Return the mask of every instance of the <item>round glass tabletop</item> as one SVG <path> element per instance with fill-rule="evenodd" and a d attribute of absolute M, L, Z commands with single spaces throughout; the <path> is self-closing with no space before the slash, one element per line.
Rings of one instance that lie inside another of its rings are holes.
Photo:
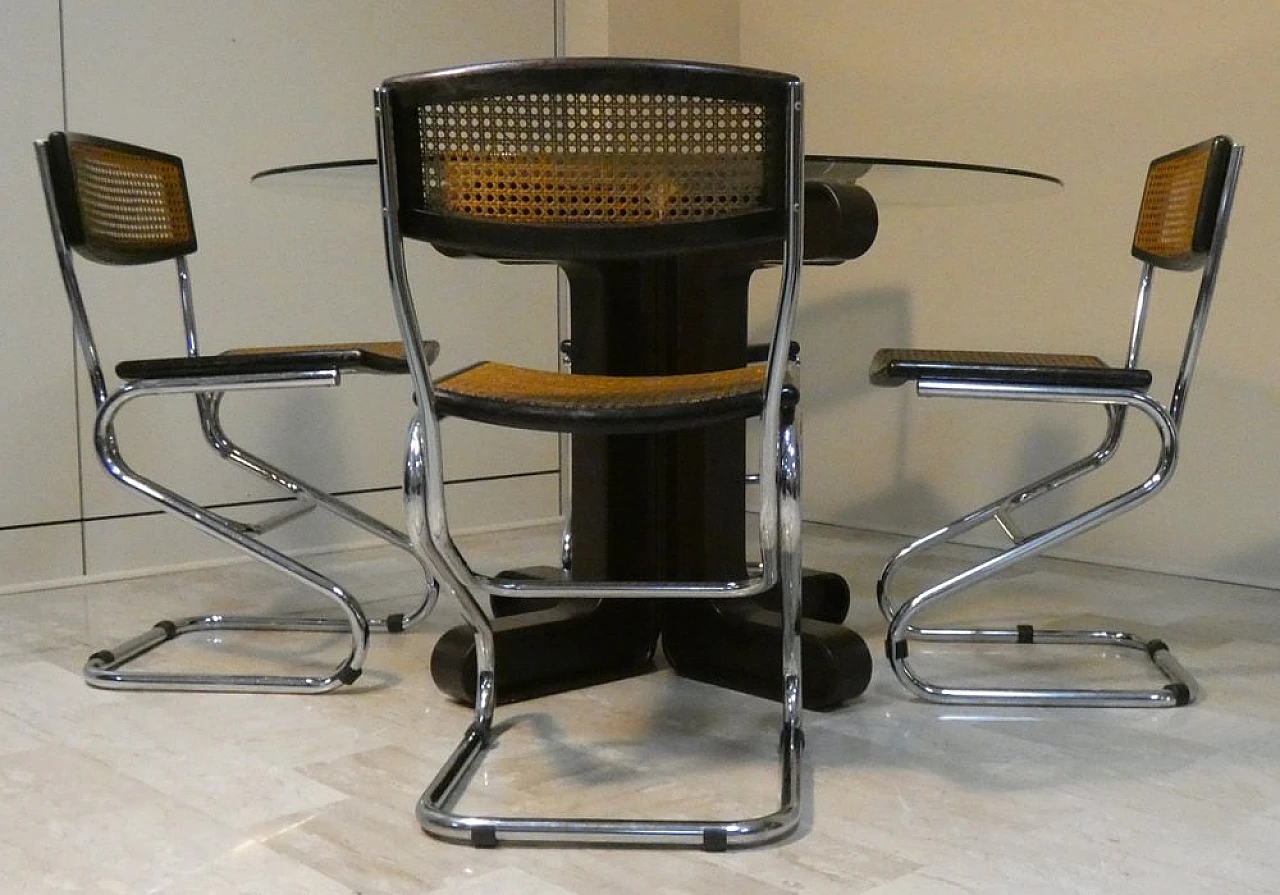
<path fill-rule="evenodd" d="M 808 155 L 805 160 L 806 180 L 859 185 L 868 190 L 878 203 L 887 205 L 932 206 L 1001 202 L 1048 196 L 1060 190 L 1063 181 L 1051 175 L 1020 169 L 955 162 L 854 156 Z M 312 196 L 320 195 L 364 203 L 377 194 L 377 168 L 375 159 L 363 158 L 328 161 L 271 168 L 252 175 L 251 182 L 284 194 Z"/>
<path fill-rule="evenodd" d="M 318 162 L 271 168 L 257 172 L 251 178 L 252 183 L 278 193 L 308 197 L 321 196 L 365 203 L 376 199 L 379 193 L 376 158 L 361 158 Z"/>
<path fill-rule="evenodd" d="M 878 204 L 908 206 L 937 206 L 1010 201 L 1048 196 L 1063 188 L 1063 181 L 1050 175 L 1021 169 L 955 162 L 929 160 L 827 155 L 807 155 L 805 161 L 805 180 L 859 185 L 869 191 Z"/>

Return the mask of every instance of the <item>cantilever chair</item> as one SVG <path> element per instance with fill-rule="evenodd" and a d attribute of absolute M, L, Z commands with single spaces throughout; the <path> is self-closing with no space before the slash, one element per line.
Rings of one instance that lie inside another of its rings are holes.
<path fill-rule="evenodd" d="M 801 751 L 799 601 L 800 576 L 799 455 L 796 421 L 798 394 L 788 381 L 787 368 L 801 258 L 802 182 L 801 84 L 794 76 L 725 66 L 637 60 L 558 59 L 487 64 L 390 78 L 375 93 L 389 275 L 418 402 L 408 441 L 406 495 L 411 540 L 459 600 L 476 639 L 478 664 L 474 717 L 457 748 L 420 798 L 416 812 L 425 831 L 447 840 L 486 846 L 508 841 L 567 841 L 699 846 L 714 850 L 769 841 L 790 833 L 798 823 Z M 781 763 L 781 804 L 767 815 L 733 820 L 655 820 L 546 817 L 477 817 L 452 811 L 467 778 L 495 738 L 495 635 L 481 604 L 489 597 L 725 599 L 758 595 L 780 582 L 783 596 Z M 761 568 L 741 580 L 708 582 L 535 581 L 483 576 L 472 570 L 453 542 L 444 507 L 440 421 L 449 415 L 502 426 L 598 435 L 664 432 L 754 416 L 762 417 Z M 405 240 L 427 241 L 449 252 L 549 261 L 634 258 L 703 248 L 775 243 L 783 246 L 783 272 L 768 362 L 708 373 L 621 377 L 541 371 L 488 362 L 436 379 L 422 350 L 422 328 L 405 265 Z"/>
<path fill-rule="evenodd" d="M 878 599 L 889 624 L 886 651 L 895 674 L 910 691 L 931 702 L 983 705 L 1182 706 L 1196 698 L 1196 683 L 1159 639 L 1145 639 L 1125 631 L 1044 629 L 1031 626 L 928 627 L 917 621 L 918 615 L 988 578 L 1144 503 L 1169 483 L 1178 457 L 1180 426 L 1210 308 L 1244 149 L 1223 135 L 1154 159 L 1148 170 L 1131 251 L 1142 265 L 1125 363 L 1112 367 L 1096 356 L 935 350 L 885 349 L 876 353 L 870 374 L 873 384 L 895 386 L 914 380 L 919 395 L 1094 405 L 1104 408 L 1108 424 L 1100 444 L 1091 453 L 915 540 L 891 557 L 878 581 Z M 909 643 L 1089 645 L 1130 650 L 1149 658 L 1167 684 L 1127 689 L 1053 686 L 974 687 L 926 679 L 910 661 Z M 1153 468 L 1147 477 L 1096 505 L 1033 532 L 1022 532 L 1013 516 L 1017 510 L 1102 467 L 1117 453 L 1130 409 L 1151 421 L 1160 441 Z M 1156 270 L 1164 272 L 1200 272 L 1198 292 L 1179 369 L 1166 404 L 1150 394 L 1152 372 L 1140 366 L 1139 356 Z M 906 598 L 895 598 L 890 590 L 901 567 L 987 523 L 998 526 L 1008 543 L 996 553 Z"/>
<path fill-rule="evenodd" d="M 405 611 L 370 620 L 355 597 L 336 581 L 263 541 L 261 536 L 319 507 L 420 560 L 405 535 L 312 484 L 303 481 L 235 444 L 224 431 L 219 411 L 226 392 L 338 386 L 344 373 L 404 374 L 408 368 L 400 342 L 245 348 L 210 356 L 199 352 L 188 258 L 197 247 L 182 159 L 143 147 L 83 134 L 56 132 L 35 144 L 54 241 L 78 345 L 86 366 L 97 410 L 94 431 L 95 448 L 108 473 L 127 487 L 217 539 L 243 551 L 319 593 L 334 604 L 337 612 L 319 616 L 210 614 L 164 621 L 118 646 L 93 653 L 83 671 L 88 684 L 104 688 L 256 692 L 324 692 L 354 681 L 361 673 L 371 627 L 401 632 L 430 613 L 438 590 L 426 565 L 421 597 Z M 201 505 L 128 466 L 115 431 L 117 414 L 137 398 L 166 395 L 194 395 L 203 436 L 218 456 L 282 489 L 291 498 L 286 509 L 255 523 L 236 520 Z M 178 291 L 186 353 L 173 357 L 126 360 L 116 365 L 117 387 L 111 388 L 94 338 L 73 255 L 104 265 L 137 265 L 171 261 L 176 265 Z M 198 669 L 165 671 L 128 667 L 131 662 L 176 637 L 189 633 L 223 630 L 347 634 L 351 649 L 338 666 L 326 674 L 218 673 Z"/>

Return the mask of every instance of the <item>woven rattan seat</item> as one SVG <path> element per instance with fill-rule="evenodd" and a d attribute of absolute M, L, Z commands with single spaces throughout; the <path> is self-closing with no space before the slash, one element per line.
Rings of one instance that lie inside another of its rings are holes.
<path fill-rule="evenodd" d="M 126 380 L 180 377 L 198 375 L 250 375 L 260 373 L 304 372 L 309 370 L 330 369 L 340 372 L 407 374 L 408 368 L 402 342 L 381 341 L 362 343 L 329 343 L 301 345 L 248 347 L 229 349 L 219 354 L 195 357 L 139 359 L 120 362 L 115 368 L 117 375 Z M 434 360 L 440 350 L 437 342 L 427 347 L 427 354 Z"/>
<path fill-rule="evenodd" d="M 552 431 L 610 433 L 647 432 L 706 425 L 711 421 L 758 415 L 762 408 L 766 370 L 764 365 L 678 376 L 611 376 L 580 374 L 568 375 L 485 361 L 442 378 L 436 384 L 436 396 L 440 412 L 485 422 Z"/>
<path fill-rule="evenodd" d="M 1100 357 L 1087 355 L 924 349 L 880 349 L 874 354 L 869 380 L 877 386 L 894 386 L 918 379 L 1015 383 L 1034 385 L 1051 385 L 1145 389 L 1151 384 L 1151 371 L 1124 367 L 1111 367 Z"/>

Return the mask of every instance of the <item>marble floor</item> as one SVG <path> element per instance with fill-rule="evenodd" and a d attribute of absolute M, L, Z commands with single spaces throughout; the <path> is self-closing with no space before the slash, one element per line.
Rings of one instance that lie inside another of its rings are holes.
<path fill-rule="evenodd" d="M 429 651 L 440 632 L 460 620 L 448 599 L 419 628 L 400 636 L 375 635 L 365 675 L 350 689 L 318 696 L 127 693 L 91 689 L 77 675 L 85 656 L 163 618 L 208 609 L 302 604 L 294 585 L 252 563 L 0 597 L 0 892 L 7 893 L 506 893 L 773 893 L 1280 892 L 1280 701 L 1274 689 L 1280 664 L 1280 592 L 1039 559 L 977 600 L 998 614 L 1023 595 L 1027 622 L 1087 614 L 1164 638 L 1200 680 L 1204 698 L 1192 707 L 1172 710 L 958 710 L 913 701 L 879 658 L 869 691 L 836 712 L 809 713 L 804 819 L 798 835 L 771 847 L 727 853 L 515 846 L 483 851 L 432 840 L 414 821 L 413 803 L 469 721 L 469 709 L 441 697 L 428 678 Z M 776 799 L 775 708 L 767 702 L 677 678 L 662 668 L 642 677 L 505 707 L 503 736 L 463 799 L 480 811 L 655 815 L 764 812 Z M 856 594 L 848 622 L 878 648 L 884 630 L 871 596 L 878 565 L 897 542 L 884 536 L 813 526 L 806 530 L 806 564 L 846 574 Z M 322 667 L 342 644 L 308 634 L 288 648 L 240 633 L 170 646 L 164 659 Z M 382 551 L 369 549 L 325 558 L 377 610 L 414 588 L 413 570 Z M 1027 679 L 1070 668 L 1084 677 L 1143 680 L 1148 673 L 1137 659 L 1101 654 L 1071 661 L 1047 651 L 1025 659 L 1016 646 L 999 657 Z M 464 542 L 480 568 L 520 565 L 554 557 L 554 531 L 478 535 Z M 993 659 L 982 654 L 963 663 L 974 676 Z"/>

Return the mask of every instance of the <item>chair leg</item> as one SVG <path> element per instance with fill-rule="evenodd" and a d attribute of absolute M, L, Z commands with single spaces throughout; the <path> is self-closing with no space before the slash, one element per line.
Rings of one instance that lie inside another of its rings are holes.
<path fill-rule="evenodd" d="M 424 456 L 421 424 L 411 425 L 406 476 L 406 501 L 409 507 L 411 540 L 432 555 L 430 561 L 445 570 L 446 585 L 457 590 L 464 614 L 472 626 L 477 646 L 477 693 L 473 718 L 459 743 L 417 801 L 416 815 L 425 832 L 442 840 L 488 848 L 505 843 L 561 843 L 699 847 L 711 851 L 723 851 L 732 846 L 760 845 L 787 836 L 798 826 L 803 744 L 801 704 L 799 452 L 791 426 L 784 433 L 783 495 L 779 511 L 784 626 L 782 643 L 784 691 L 780 743 L 781 787 L 779 808 L 767 815 L 741 820 L 671 820 L 543 817 L 479 816 L 454 812 L 453 808 L 495 738 L 494 709 L 497 703 L 493 628 L 481 608 L 484 592 L 472 593 L 453 572 L 447 550 L 435 544 L 411 520 L 424 518 L 428 510 L 424 490 L 428 464 Z"/>
<path fill-rule="evenodd" d="M 783 652 L 783 688 L 781 741 L 782 789 L 778 814 L 781 836 L 790 833 L 799 823 L 802 763 L 804 745 L 802 659 L 801 647 L 803 578 L 802 545 L 801 533 L 803 521 L 800 499 L 801 479 L 801 457 L 798 422 L 791 411 L 781 427 L 779 435 L 779 463 L 777 471 L 779 486 L 779 558 Z"/>
<path fill-rule="evenodd" d="M 885 653 L 896 676 L 906 688 L 924 700 L 940 703 L 997 706 L 1022 705 L 1117 707 L 1169 707 L 1189 704 L 1198 696 L 1195 681 L 1160 640 L 1148 640 L 1123 631 L 1058 629 L 1039 629 L 1027 624 L 1006 627 L 922 627 L 914 622 L 920 613 L 1009 567 L 1127 511 L 1153 496 L 1168 480 L 1176 459 L 1176 436 L 1171 422 L 1157 404 L 1139 396 L 1112 396 L 1115 402 L 1139 408 L 1155 422 L 1164 442 L 1155 469 L 1142 483 L 1091 509 L 1025 537 L 1002 515 L 1049 493 L 1067 482 L 1099 468 L 1112 456 L 1124 413 L 1113 404 L 1107 406 L 1110 426 L 1100 449 L 1044 478 L 984 506 L 910 543 L 888 561 L 877 584 L 877 598 L 889 625 Z M 1130 689 L 1045 687 L 963 687 L 932 681 L 922 676 L 909 662 L 911 640 L 963 644 L 1025 644 L 1090 645 L 1134 650 L 1144 654 L 1169 683 L 1162 686 Z M 1010 546 L 898 603 L 891 596 L 892 579 L 904 564 L 987 522 L 996 522 L 1009 538 Z"/>
<path fill-rule="evenodd" d="M 562 432 L 558 437 L 558 456 L 560 467 L 560 504 L 563 520 L 561 535 L 561 553 L 560 564 L 561 572 L 567 575 L 572 569 L 573 546 L 572 531 L 572 436 Z M 565 372 L 572 372 L 572 340 L 566 339 L 560 343 L 560 357 L 561 369 Z"/>
<path fill-rule="evenodd" d="M 258 535 L 294 518 L 314 506 L 318 506 L 407 554 L 421 567 L 425 583 L 421 598 L 406 611 L 390 613 L 382 618 L 369 618 L 369 628 L 398 634 L 411 628 L 431 613 L 437 601 L 439 589 L 432 570 L 412 547 L 406 535 L 329 493 L 307 483 L 232 442 L 222 427 L 219 411 L 223 392 L 197 396 L 201 424 L 207 443 L 223 458 L 282 488 L 305 505 L 296 513 L 285 513 L 273 520 L 253 526 L 250 533 Z"/>
<path fill-rule="evenodd" d="M 143 385 L 120 390 L 99 412 L 95 441 L 99 455 L 108 472 L 124 485 L 154 501 L 170 513 L 184 519 L 214 537 L 257 558 L 324 596 L 338 607 L 339 617 L 272 616 L 212 614 L 160 621 L 153 628 L 113 648 L 95 652 L 84 665 L 83 675 L 91 686 L 114 689 L 273 693 L 323 693 L 354 682 L 360 675 L 368 647 L 370 633 L 368 621 L 358 601 L 333 580 L 247 534 L 241 526 L 190 501 L 170 489 L 138 474 L 125 463 L 118 446 L 113 425 L 114 416 L 126 402 L 149 392 Z M 343 633 L 351 640 L 347 655 L 330 673 L 320 675 L 234 674 L 148 671 L 126 668 L 128 664 L 173 639 L 189 633 L 224 630 L 275 632 Z M 160 393 L 182 393 L 185 383 L 156 385 Z"/>

